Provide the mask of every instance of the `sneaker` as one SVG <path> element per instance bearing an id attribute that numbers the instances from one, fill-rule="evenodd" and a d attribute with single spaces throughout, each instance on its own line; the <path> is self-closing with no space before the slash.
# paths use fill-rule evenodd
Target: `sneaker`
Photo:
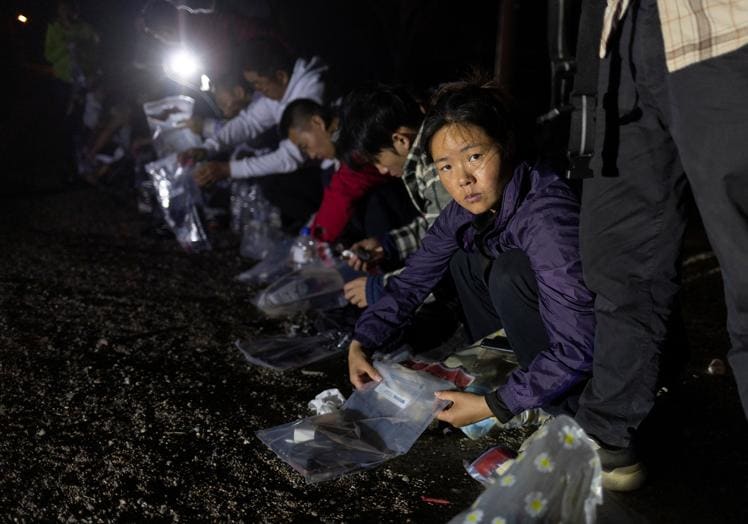
<path id="1" fill-rule="evenodd" d="M 646 470 L 631 447 L 621 448 L 602 447 L 598 442 L 593 439 L 602 467 L 602 484 L 603 488 L 613 491 L 624 492 L 636 490 L 642 486 L 646 479 Z"/>

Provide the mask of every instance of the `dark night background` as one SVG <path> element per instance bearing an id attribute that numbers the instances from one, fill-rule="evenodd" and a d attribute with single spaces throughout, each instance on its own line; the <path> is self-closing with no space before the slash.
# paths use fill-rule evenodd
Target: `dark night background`
<path id="1" fill-rule="evenodd" d="M 232 279 L 249 264 L 238 257 L 235 237 L 217 233 L 214 251 L 188 257 L 173 240 L 146 234 L 147 225 L 136 211 L 132 184 L 126 181 L 95 187 L 69 182 L 60 122 L 43 53 L 44 32 L 55 7 L 49 1 L 11 1 L 1 4 L 4 100 L 0 105 L 0 495 L 0 521 L 103 521 L 176 520 L 444 522 L 467 507 L 481 491 L 461 466 L 495 443 L 492 439 L 473 441 L 439 430 L 427 431 L 410 453 L 376 469 L 311 487 L 259 443 L 253 432 L 306 415 L 306 402 L 323 389 L 335 387 L 349 395 L 344 361 L 336 360 L 313 366 L 314 376 L 298 371 L 283 374 L 248 366 L 232 344 L 238 338 L 284 330 L 281 322 L 263 320 L 249 302 L 249 292 Z M 342 91 L 369 81 L 399 82 L 421 91 L 457 78 L 474 67 L 492 74 L 497 65 L 497 42 L 507 55 L 501 74 L 516 98 L 527 127 L 551 106 L 545 1 L 520 1 L 507 11 L 501 1 L 393 0 L 375 1 L 270 0 L 264 8 L 288 41 L 300 54 L 321 56 L 335 69 Z M 691 356 L 681 385 L 663 399 L 645 430 L 652 479 L 640 492 L 608 496 L 599 516 L 602 522 L 745 522 L 748 518 L 744 497 L 748 492 L 748 432 L 731 375 L 707 375 L 709 360 L 724 357 L 728 347 L 720 273 L 695 216 L 685 246 L 683 309 Z M 143 2 L 79 1 L 81 15 L 99 31 L 107 69 L 115 75 L 135 54 L 133 21 Z M 557 152 L 564 133 L 548 142 L 548 130 L 536 131 L 533 143 Z M 511 15 L 511 34 L 499 32 L 500 12 Z M 250 9 L 253 2 L 218 2 L 224 8 Z M 523 434 L 505 433 L 499 440 L 515 446 Z M 421 495 L 449 500 L 446 506 L 427 505 Z M 14 20 L 19 11 L 32 18 L 24 27 Z"/>

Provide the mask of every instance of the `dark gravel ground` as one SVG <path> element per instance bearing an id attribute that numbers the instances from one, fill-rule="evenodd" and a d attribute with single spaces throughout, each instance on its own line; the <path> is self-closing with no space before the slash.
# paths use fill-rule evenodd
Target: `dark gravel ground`
<path id="1" fill-rule="evenodd" d="M 249 366 L 232 344 L 236 338 L 283 331 L 281 323 L 262 320 L 249 301 L 249 292 L 232 278 L 249 265 L 238 257 L 235 240 L 225 233 L 217 237 L 217 250 L 192 257 L 181 252 L 173 240 L 143 233 L 148 223 L 134 212 L 134 197 L 126 187 L 40 187 L 22 183 L 0 203 L 0 521 L 196 521 L 443 522 L 469 505 L 481 489 L 463 470 L 462 460 L 474 458 L 495 440 L 471 441 L 437 427 L 426 432 L 408 454 L 373 470 L 318 485 L 308 485 L 258 441 L 253 432 L 307 415 L 306 403 L 324 388 L 337 387 L 349 395 L 343 357 L 310 368 L 319 374 L 279 373 Z M 692 353 L 683 385 L 664 397 L 648 428 L 646 454 L 650 460 L 651 482 L 636 494 L 607 495 L 600 521 L 711 522 L 746 522 L 748 515 L 744 499 L 748 492 L 748 428 L 742 415 L 732 377 L 706 375 L 708 360 L 724 357 L 727 346 L 720 277 L 713 257 L 686 265 L 683 304 Z M 690 255 L 708 249 L 697 230 L 688 237 Z M 509 432 L 498 440 L 516 447 L 523 435 Z M 421 501 L 421 495 L 448 500 L 451 504 L 437 507 Z M 34 174 L 16 173 L 17 182 Z"/>

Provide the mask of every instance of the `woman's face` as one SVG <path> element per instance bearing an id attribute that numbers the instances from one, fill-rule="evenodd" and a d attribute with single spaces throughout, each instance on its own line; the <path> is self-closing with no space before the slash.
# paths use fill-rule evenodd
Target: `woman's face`
<path id="1" fill-rule="evenodd" d="M 475 215 L 491 210 L 495 211 L 499 204 L 505 182 L 501 176 L 501 158 L 498 145 L 480 127 L 469 124 L 448 124 L 435 133 L 430 144 L 431 154 L 442 184 L 457 203 Z"/>

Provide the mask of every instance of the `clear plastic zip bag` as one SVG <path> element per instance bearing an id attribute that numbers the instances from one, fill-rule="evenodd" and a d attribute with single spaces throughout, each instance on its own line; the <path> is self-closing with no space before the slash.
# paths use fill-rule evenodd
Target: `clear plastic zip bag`
<path id="1" fill-rule="evenodd" d="M 240 255 L 244 257 L 262 260 L 273 251 L 275 245 L 285 237 L 281 229 L 281 214 L 279 209 L 271 204 L 264 196 L 259 185 L 254 184 L 248 187 L 243 193 L 236 195 L 236 199 L 240 199 L 237 211 L 239 213 L 238 226 L 241 232 Z"/>
<path id="2" fill-rule="evenodd" d="M 564 415 L 556 418 L 539 429 L 530 439 L 528 448 L 515 459 L 507 461 L 498 471 L 485 477 L 493 483 L 479 496 L 471 507 L 451 520 L 451 524 L 486 522 L 503 522 L 507 523 L 538 522 L 595 523 L 597 506 L 602 502 L 601 465 L 593 443 L 574 420 Z"/>
<path id="3" fill-rule="evenodd" d="M 179 153 L 191 148 L 201 147 L 202 141 L 200 137 L 191 130 L 185 127 L 180 128 L 160 128 L 155 131 L 152 137 L 154 149 L 159 157 L 165 157 L 174 153 Z"/>
<path id="4" fill-rule="evenodd" d="M 279 336 L 251 341 L 236 341 L 235 345 L 250 363 L 275 370 L 286 370 L 299 368 L 345 352 L 350 342 L 350 335 L 338 330 L 330 330 L 313 336 L 299 337 L 289 337 Z"/>
<path id="5" fill-rule="evenodd" d="M 182 95 L 176 95 L 153 101 L 144 103 L 143 108 L 151 133 L 154 148 L 159 158 L 165 157 L 175 153 L 179 153 L 193 147 L 200 147 L 202 143 L 201 137 L 185 126 L 185 122 L 192 117 L 195 102 L 193 98 Z"/>
<path id="6" fill-rule="evenodd" d="M 373 362 L 384 379 L 363 389 L 355 391 L 337 412 L 309 417 L 287 424 L 257 432 L 257 436 L 280 458 L 302 474 L 307 482 L 314 483 L 336 478 L 349 473 L 374 467 L 390 459 L 407 452 L 435 417 L 449 402 L 434 398 L 435 391 L 451 389 L 452 385 L 429 374 L 407 369 L 395 363 Z"/>
<path id="7" fill-rule="evenodd" d="M 192 97 L 181 95 L 167 97 L 157 100 L 144 103 L 143 108 L 151 132 L 155 134 L 157 130 L 164 129 L 184 127 L 185 122 L 192 117 L 195 101 Z"/>
<path id="8" fill-rule="evenodd" d="M 175 235 L 176 239 L 186 252 L 199 252 L 211 249 L 210 243 L 204 230 L 196 207 L 200 202 L 200 193 L 191 175 L 191 168 L 182 166 L 178 163 L 176 153 L 146 165 L 145 168 L 152 180 L 156 195 L 156 200 L 163 212 L 164 220 Z"/>
<path id="9" fill-rule="evenodd" d="M 293 268 L 289 260 L 289 252 L 294 240 L 292 237 L 282 237 L 272 248 L 268 253 L 263 260 L 254 265 L 252 268 L 237 275 L 236 280 L 243 283 L 251 285 L 265 285 L 271 282 L 275 281 L 292 272 Z"/>
<path id="10" fill-rule="evenodd" d="M 344 279 L 337 267 L 327 267 L 321 264 L 313 264 L 302 267 L 279 279 L 258 295 L 255 301 L 256 306 L 267 315 L 271 317 L 277 317 L 291 315 L 302 311 L 333 309 L 345 306 L 347 302 L 342 293 Z"/>

